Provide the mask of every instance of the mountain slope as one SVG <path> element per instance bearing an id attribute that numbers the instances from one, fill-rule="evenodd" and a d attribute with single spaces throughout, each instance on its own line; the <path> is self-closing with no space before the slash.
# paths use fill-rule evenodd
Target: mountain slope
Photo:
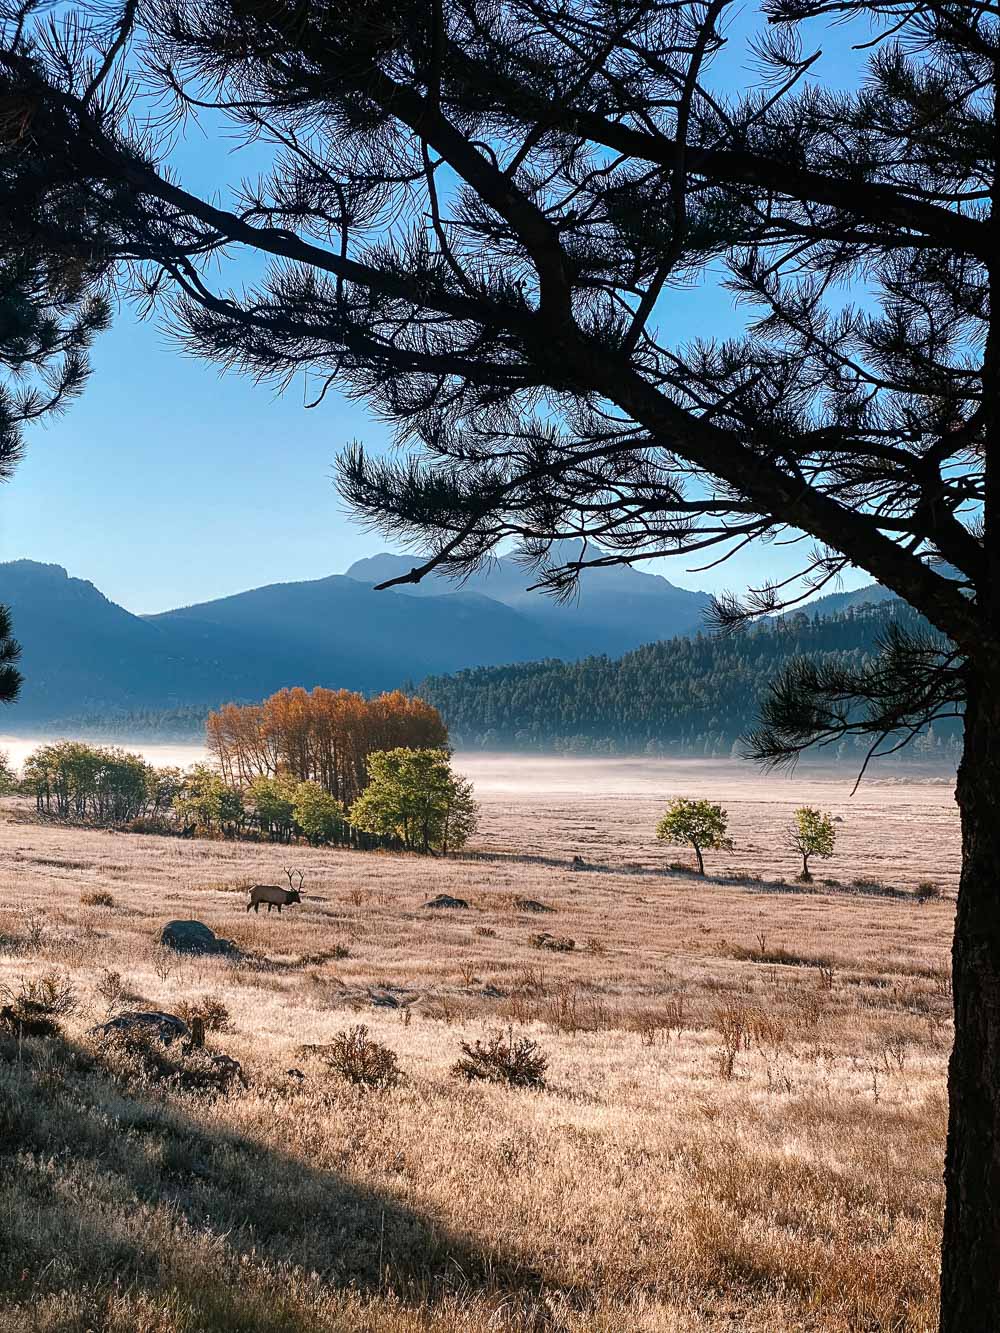
<path id="1" fill-rule="evenodd" d="M 63 567 L 17 560 L 0 566 L 0 600 L 11 607 L 15 634 L 22 647 L 21 669 L 25 679 L 19 700 L 1 715 L 5 727 L 26 720 L 53 718 L 71 711 L 110 712 L 140 706 L 155 699 L 165 706 L 181 700 L 213 697 L 219 678 L 206 664 L 187 660 L 169 634 L 109 601 L 89 582 L 68 576 Z"/>
<path id="2" fill-rule="evenodd" d="M 169 632 L 186 653 L 222 662 L 227 654 L 252 655 L 258 660 L 261 693 L 286 684 L 341 684 L 351 688 L 380 689 L 398 685 L 402 679 L 471 662 L 492 663 L 527 660 L 542 653 L 559 652 L 563 645 L 502 604 L 468 592 L 427 598 L 420 602 L 392 592 L 376 593 L 347 576 L 332 576 L 322 580 L 272 585 L 147 618 L 151 625 Z"/>
<path id="3" fill-rule="evenodd" d="M 495 750 L 534 750 L 576 753 L 672 753 L 725 756 L 756 723 L 758 703 L 766 684 L 797 655 L 859 664 L 873 652 L 879 633 L 893 620 L 915 631 L 927 631 L 926 622 L 904 603 L 889 601 L 824 617 L 802 614 L 764 623 L 739 635 L 686 637 L 647 645 L 616 660 L 596 656 L 572 663 L 556 661 L 471 670 L 424 680 L 417 691 L 442 712 L 456 747 Z M 924 739 L 914 753 L 950 763 L 961 724 L 948 720 L 936 726 L 930 740 Z M 857 748 L 852 740 L 837 748 L 852 758 Z"/>
<path id="4" fill-rule="evenodd" d="M 458 587 L 490 597 L 521 613 L 542 631 L 565 642 L 563 656 L 576 657 L 590 653 L 620 654 L 645 643 L 698 631 L 702 626 L 710 600 L 707 594 L 675 587 L 661 576 L 625 566 L 584 570 L 578 596 L 564 605 L 541 593 L 527 591 L 536 577 L 511 557 L 504 557 L 459 585 L 441 576 L 432 575 L 418 584 L 402 585 L 395 590 L 411 597 L 427 598 Z M 412 557 L 384 553 L 353 563 L 346 575 L 370 586 L 408 572 L 420 560 Z M 579 556 L 580 542 L 566 541 L 557 554 L 559 561 L 569 561 Z"/>
<path id="5" fill-rule="evenodd" d="M 60 566 L 17 561 L 0 565 L 0 601 L 12 607 L 16 635 L 23 648 L 22 669 L 25 679 L 21 698 L 2 714 L 2 726 L 24 729 L 37 722 L 216 704 L 229 699 L 257 699 L 285 685 L 325 685 L 370 691 L 390 688 L 430 673 L 451 671 L 473 664 L 495 664 L 565 653 L 571 645 L 504 605 L 472 592 L 450 593 L 419 600 L 392 593 L 379 594 L 344 576 L 267 587 L 150 617 L 137 617 L 103 596 L 91 583 L 69 576 Z"/>
<path id="6" fill-rule="evenodd" d="M 799 608 L 810 615 L 831 616 L 847 610 L 898 600 L 893 592 L 877 583 L 872 583 L 855 590 L 827 594 Z M 788 614 L 797 614 L 793 611 Z"/>

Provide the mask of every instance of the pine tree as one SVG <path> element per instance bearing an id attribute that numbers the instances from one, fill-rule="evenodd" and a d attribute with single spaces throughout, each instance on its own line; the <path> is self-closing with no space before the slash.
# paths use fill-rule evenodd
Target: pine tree
<path id="1" fill-rule="evenodd" d="M 753 540 L 812 538 L 801 575 L 811 587 L 857 565 L 920 611 L 946 641 L 893 634 L 880 665 L 823 672 L 797 666 L 775 692 L 753 746 L 762 758 L 784 760 L 818 738 L 892 746 L 940 716 L 964 712 L 964 750 L 958 786 L 965 853 L 954 948 L 955 1046 L 951 1064 L 941 1322 L 943 1333 L 1000 1328 L 1000 835 L 1000 537 L 997 533 L 1000 336 L 996 251 L 998 13 L 995 4 L 958 0 L 765 0 L 772 28 L 755 46 L 772 84 L 729 95 L 711 80 L 727 0 L 380 0 L 302 5 L 240 0 L 126 0 L 116 15 L 94 0 L 62 31 L 44 8 L 9 7 L 0 52 L 7 220 L 45 254 L 82 262 L 97 249 L 195 352 L 282 385 L 307 368 L 319 401 L 333 383 L 394 423 L 407 454 L 390 462 L 353 447 L 340 462 L 341 489 L 365 519 L 429 552 L 407 578 L 440 569 L 460 576 L 513 536 L 553 592 L 569 595 L 583 567 L 686 552 L 714 561 Z M 239 133 L 275 146 L 274 168 L 220 202 L 188 190 L 167 170 L 124 74 L 182 118 L 207 103 Z M 743 337 L 682 341 L 669 312 L 671 289 L 722 268 L 749 315 Z M 856 89 L 841 95 L 809 80 L 819 57 L 799 46 L 808 20 L 828 14 L 855 25 L 869 67 Z M 795 600 L 799 587 L 763 586 L 717 610 L 728 625 Z M 259 284 L 221 286 L 217 267 L 239 246 L 271 262 Z M 845 304 L 836 293 L 861 282 L 867 299 Z M 563 538 L 584 538 L 583 553 L 565 561 Z M 59 190 L 73 208 L 36 206 Z"/>

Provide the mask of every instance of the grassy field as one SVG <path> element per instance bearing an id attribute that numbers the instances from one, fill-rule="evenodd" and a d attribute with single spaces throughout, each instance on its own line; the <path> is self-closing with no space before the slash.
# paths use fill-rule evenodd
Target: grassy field
<path id="1" fill-rule="evenodd" d="M 739 769 L 484 761 L 470 767 L 485 808 L 476 853 L 452 861 L 143 837 L 20 822 L 25 811 L 8 801 L 0 823 L 0 980 L 10 991 L 50 973 L 70 982 L 79 1002 L 55 1036 L 0 1036 L 0 1328 L 5 1332 L 453 1331 L 918 1330 L 933 1329 L 950 1016 L 951 898 L 920 902 L 911 890 L 929 878 L 951 893 L 958 865 L 957 818 L 946 783 L 870 785 L 850 801 L 846 781 L 763 782 Z M 120 1008 L 186 1009 L 209 996 L 229 1014 L 207 1045 L 241 1061 L 248 1082 L 221 1095 L 180 1089 L 89 1032 Z M 721 877 L 704 882 L 668 865 L 688 858 L 650 838 L 666 794 L 697 792 L 727 803 L 738 848 L 709 865 Z M 469 1083 L 451 1074 L 461 1046 L 496 1028 L 535 1039 L 550 1059 L 544 1090 Z M 326 1068 L 322 1047 L 359 1022 L 397 1055 L 404 1079 L 393 1090 L 357 1089 Z M 792 807 L 808 799 L 841 816 L 839 853 L 804 892 L 780 836 Z M 182 957 L 158 946 L 159 927 L 172 918 L 200 919 L 238 946 L 230 957 Z M 283 881 L 283 865 L 305 871 L 304 905 L 269 917 L 244 913 L 247 883 Z M 466 899 L 468 909 L 430 910 L 423 904 L 442 891 Z M 572 952 L 536 947 L 540 931 L 574 939 Z"/>

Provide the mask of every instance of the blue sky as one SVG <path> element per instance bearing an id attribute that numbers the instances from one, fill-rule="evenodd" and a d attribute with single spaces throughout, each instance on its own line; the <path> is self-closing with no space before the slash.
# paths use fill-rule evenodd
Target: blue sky
<path id="1" fill-rule="evenodd" d="M 0 559 L 30 558 L 61 564 L 134 612 L 153 612 L 271 582 L 319 577 L 343 571 L 353 560 L 385 548 L 384 541 L 353 522 L 331 483 L 332 460 L 343 446 L 356 438 L 373 450 L 386 447 L 390 432 L 360 405 L 329 392 L 320 408 L 306 412 L 302 378 L 281 398 L 271 389 L 180 354 L 153 322 L 141 323 L 126 306 L 94 352 L 95 373 L 83 396 L 66 415 L 31 432 L 27 456 L 12 482 L 0 490 Z M 660 324 L 673 341 L 728 332 L 742 325 L 728 294 L 707 283 L 696 289 L 667 295 L 660 306 Z M 759 547 L 708 573 L 689 572 L 683 559 L 664 560 L 650 567 L 681 586 L 734 591 L 765 577 L 780 577 L 794 567 L 790 554 Z M 255 169 L 249 160 L 226 161 L 232 145 L 193 130 L 174 156 L 183 179 L 193 189 L 211 190 L 223 170 L 229 179 Z M 827 77 L 843 76 L 848 65 L 839 32 L 834 53 L 822 63 Z M 747 68 L 741 78 L 754 83 L 757 74 Z"/>

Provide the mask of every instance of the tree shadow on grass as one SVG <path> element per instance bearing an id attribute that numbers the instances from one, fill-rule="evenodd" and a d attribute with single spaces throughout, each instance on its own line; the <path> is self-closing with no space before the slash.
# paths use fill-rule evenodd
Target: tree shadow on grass
<path id="1" fill-rule="evenodd" d="M 320 1329 L 381 1328 L 380 1318 L 362 1314 L 366 1303 L 381 1297 L 389 1310 L 430 1313 L 473 1300 L 504 1314 L 490 1327 L 531 1330 L 549 1327 L 544 1296 L 557 1288 L 512 1250 L 484 1249 L 381 1191 L 307 1162 L 310 1134 L 321 1134 L 321 1124 L 305 1124 L 310 1109 L 274 1097 L 274 1145 L 263 1145 L 222 1119 L 219 1101 L 135 1086 L 108 1072 L 89 1048 L 56 1036 L 23 1040 L 0 1037 L 0 1327 L 6 1330 L 179 1329 L 210 1333 L 310 1333 Z M 67 1307 L 65 1315 L 44 1323 L 39 1312 L 53 1303 Z M 294 1133 L 299 1150 L 294 1156 L 280 1145 Z M 138 1311 L 158 1311 L 156 1321 L 139 1317 Z"/>

